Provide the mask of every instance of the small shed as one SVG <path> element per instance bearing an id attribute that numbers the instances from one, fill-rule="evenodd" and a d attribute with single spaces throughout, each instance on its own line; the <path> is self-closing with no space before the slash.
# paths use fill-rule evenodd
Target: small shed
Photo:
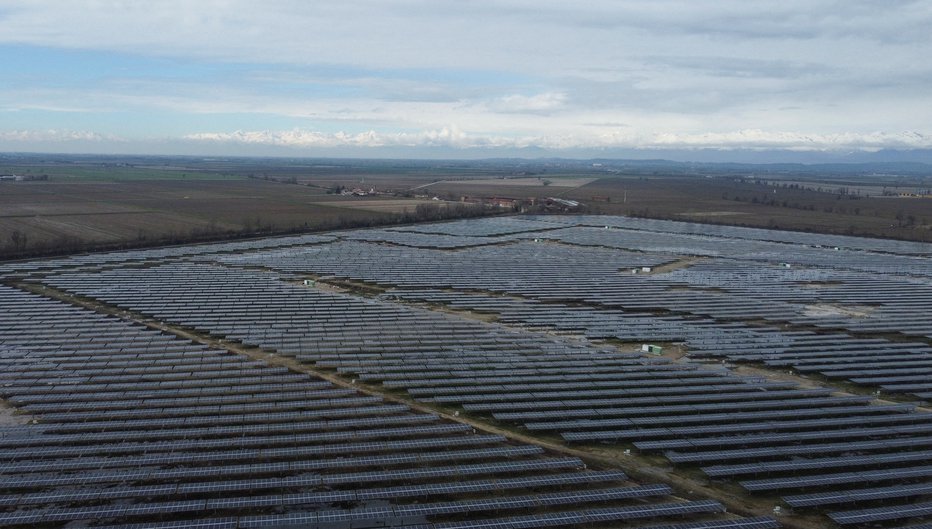
<path id="1" fill-rule="evenodd" d="M 649 344 L 641 344 L 641 351 L 646 353 L 658 355 L 662 354 L 663 348 L 660 346 Z"/>

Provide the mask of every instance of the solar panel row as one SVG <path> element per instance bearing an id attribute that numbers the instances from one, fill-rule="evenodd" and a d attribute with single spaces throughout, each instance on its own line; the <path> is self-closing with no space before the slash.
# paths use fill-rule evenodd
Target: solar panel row
<path id="1" fill-rule="evenodd" d="M 0 526 L 133 524 L 174 526 L 203 527 L 278 525 L 285 522 L 328 523 L 351 521 L 359 526 L 416 518 L 429 526 L 452 515 L 491 525 L 520 511 L 543 519 L 588 520 L 577 512 L 604 512 L 605 519 L 662 521 L 721 511 L 717 502 L 675 500 L 665 485 L 634 485 L 619 471 L 588 471 L 578 458 L 547 455 L 539 447 L 506 443 L 501 436 L 475 433 L 469 425 L 444 423 L 434 415 L 412 413 L 409 408 L 339 388 L 315 377 L 264 364 L 223 350 L 209 349 L 123 320 L 66 305 L 10 287 L 0 286 L 0 363 L 9 368 L 0 377 L 0 396 L 21 410 L 29 424 L 0 427 Z"/>
<path id="2" fill-rule="evenodd" d="M 869 397 L 839 397 L 788 383 L 733 375 L 728 368 L 620 354 L 587 341 L 609 338 L 639 342 L 685 340 L 692 357 L 756 362 L 884 386 L 884 391 L 929 394 L 918 369 L 932 368 L 932 350 L 923 343 L 862 336 L 870 332 L 932 337 L 932 326 L 921 308 L 931 301 L 929 245 L 622 218 L 592 217 L 548 217 L 457 222 L 433 226 L 349 232 L 326 241 L 254 247 L 243 253 L 205 252 L 164 258 L 162 266 L 76 269 L 44 279 L 48 284 L 172 322 L 283 354 L 359 380 L 405 390 L 421 399 L 560 433 L 579 442 L 636 440 L 641 449 L 663 450 L 677 462 L 715 462 L 719 472 L 759 470 L 802 478 L 827 469 L 866 468 L 877 454 L 899 479 L 923 480 L 912 451 L 929 445 L 924 415 L 907 406 L 868 406 Z M 297 397 L 270 399 L 271 384 L 256 383 L 250 392 L 266 395 L 260 404 L 234 397 L 224 402 L 163 402 L 139 413 L 129 402 L 156 398 L 151 393 L 169 389 L 180 399 L 220 397 L 219 384 L 254 377 L 247 366 L 194 366 L 208 375 L 201 393 L 162 364 L 139 370 L 125 354 L 104 367 L 112 379 L 92 380 L 95 368 L 73 363 L 46 393 L 31 385 L 59 368 L 38 362 L 13 379 L 26 398 L 65 422 L 68 410 L 54 411 L 55 396 L 82 396 L 60 404 L 78 407 L 84 396 L 102 407 L 81 412 L 70 431 L 64 422 L 48 433 L 106 443 L 122 428 L 131 444 L 142 428 L 152 428 L 157 442 L 181 442 L 186 421 L 193 430 L 222 440 L 221 429 L 271 437 L 299 412 L 313 411 Z M 330 294 L 287 283 L 306 273 L 363 281 L 391 290 L 380 301 Z M 429 303 L 497 315 L 500 325 L 473 321 L 404 306 L 399 301 Z M 708 258 L 661 274 L 630 274 L 631 269 L 677 263 L 677 253 Z M 34 327 L 10 336 L 8 344 L 26 346 L 29 335 L 45 340 L 48 334 Z M 86 351 L 102 329 L 85 328 L 73 342 Z M 248 418 L 264 413 L 272 420 L 260 435 Z M 231 406 L 224 419 L 209 415 L 211 406 Z M 98 410 L 112 420 L 87 421 Z M 141 390 L 119 380 L 137 377 Z M 269 267 L 279 274 L 237 268 Z M 53 365 L 71 353 L 57 350 Z M 862 484 L 825 484 L 854 490 Z M 164 414 L 163 429 L 150 424 Z M 384 419 L 405 416 L 399 408 Z M 365 409 L 363 402 L 339 409 Z M 336 421 L 380 419 L 377 415 Z M 111 406 L 104 395 L 119 397 Z M 845 472 L 825 474 L 830 481 Z M 119 337 L 103 333 L 114 345 Z"/>

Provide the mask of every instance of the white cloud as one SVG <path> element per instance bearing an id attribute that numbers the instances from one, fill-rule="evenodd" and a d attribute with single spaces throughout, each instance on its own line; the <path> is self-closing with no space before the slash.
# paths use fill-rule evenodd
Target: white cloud
<path id="1" fill-rule="evenodd" d="M 213 142 L 301 148 L 338 147 L 434 147 L 439 146 L 465 149 L 478 148 L 515 148 L 536 147 L 556 150 L 585 148 L 690 149 L 778 149 L 821 151 L 878 150 L 883 148 L 932 149 L 932 136 L 913 132 L 894 134 L 879 132 L 867 134 L 805 134 L 790 132 L 768 132 L 761 130 L 742 130 L 733 132 L 692 134 L 659 133 L 648 136 L 642 136 L 619 132 L 606 133 L 584 137 L 572 136 L 532 136 L 512 137 L 466 134 L 453 127 L 410 133 L 383 133 L 374 131 L 352 134 L 344 132 L 330 133 L 298 129 L 286 131 L 248 131 L 201 133 L 187 135 L 184 139 L 201 142 Z"/>
<path id="2" fill-rule="evenodd" d="M 507 95 L 494 99 L 488 104 L 488 108 L 494 112 L 509 113 L 548 113 L 564 107 L 567 97 L 562 93 L 548 92 L 529 96 L 518 94 L 513 94 Z"/>
<path id="3" fill-rule="evenodd" d="M 341 147 L 384 147 L 388 146 L 411 147 L 433 147 L 437 146 L 461 148 L 490 147 L 517 147 L 531 145 L 533 140 L 501 137 L 468 135 L 453 127 L 445 127 L 440 129 L 415 132 L 380 133 L 372 130 L 354 134 L 345 132 L 328 133 L 297 129 L 285 131 L 236 131 L 231 133 L 217 132 L 188 134 L 183 139 L 198 141 L 292 147 L 298 148 Z"/>
<path id="4" fill-rule="evenodd" d="M 0 141 L 11 142 L 114 142 L 126 141 L 122 138 L 108 134 L 102 134 L 90 131 L 62 130 L 49 129 L 45 130 L 22 130 L 0 131 Z"/>
<path id="5" fill-rule="evenodd" d="M 769 132 L 757 129 L 752 129 L 721 133 L 684 134 L 664 133 L 655 135 L 650 147 L 664 147 L 687 148 L 693 147 L 708 148 L 777 149 L 825 151 L 840 150 L 853 150 L 874 151 L 887 148 L 898 149 L 925 149 L 932 148 L 932 136 L 914 132 L 891 133 L 875 132 L 864 134 L 849 133 L 833 134 L 807 134 L 795 132 Z"/>

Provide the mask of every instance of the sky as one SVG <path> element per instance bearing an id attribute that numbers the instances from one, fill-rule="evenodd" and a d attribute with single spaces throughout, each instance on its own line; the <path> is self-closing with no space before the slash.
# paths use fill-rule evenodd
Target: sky
<path id="1" fill-rule="evenodd" d="M 670 0 L 573 2 L 542 0 L 195 0 L 0 0 L 0 151 L 163 154 L 336 155 L 475 156 L 641 154 L 659 158 L 668 150 L 773 151 L 838 153 L 932 149 L 932 1 L 786 0 Z"/>

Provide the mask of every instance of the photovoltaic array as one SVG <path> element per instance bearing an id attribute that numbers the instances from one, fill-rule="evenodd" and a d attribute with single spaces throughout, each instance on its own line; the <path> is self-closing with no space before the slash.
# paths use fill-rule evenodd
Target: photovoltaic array
<path id="1" fill-rule="evenodd" d="M 355 527 L 532 527 L 605 523 L 660 524 L 685 517 L 705 519 L 696 528 L 776 528 L 776 523 L 763 519 L 719 518 L 723 505 L 711 500 L 689 501 L 674 499 L 667 485 L 636 485 L 618 470 L 590 471 L 579 458 L 550 455 L 537 446 L 509 443 L 499 435 L 476 433 L 467 425 L 450 422 L 332 384 L 324 380 L 193 343 L 159 331 L 9 287 L 0 287 L 0 362 L 3 366 L 0 396 L 17 409 L 18 424 L 0 426 L 0 526 L 56 527 L 79 523 L 89 526 L 192 527 L 350 526 Z"/>
<path id="2" fill-rule="evenodd" d="M 6 427 L 3 477 L 9 484 L 5 525 L 100 520 L 91 524 L 162 523 L 237 527 L 328 524 L 457 527 L 603 525 L 631 527 L 776 527 L 772 519 L 721 516 L 722 505 L 710 500 L 676 501 L 667 485 L 633 484 L 618 470 L 583 470 L 581 461 L 516 443 L 378 397 L 381 391 L 586 450 L 597 446 L 663 456 L 673 465 L 699 469 L 711 483 L 734 482 L 750 495 L 797 513 L 825 513 L 825 525 L 921 527 L 930 516 L 932 417 L 923 407 L 932 394 L 932 245 L 619 217 L 544 216 L 490 218 L 444 223 L 8 264 L 0 272 L 11 282 L 89 299 L 127 318 L 155 321 L 214 343 L 221 339 L 305 365 L 309 371 L 289 370 L 10 287 L 2 292 L 12 330 L 0 335 L 5 372 L 2 397 L 36 423 Z M 654 355 L 636 350 L 641 343 L 662 344 L 671 354 Z M 334 373 L 347 385 L 338 387 L 312 373 Z"/>

